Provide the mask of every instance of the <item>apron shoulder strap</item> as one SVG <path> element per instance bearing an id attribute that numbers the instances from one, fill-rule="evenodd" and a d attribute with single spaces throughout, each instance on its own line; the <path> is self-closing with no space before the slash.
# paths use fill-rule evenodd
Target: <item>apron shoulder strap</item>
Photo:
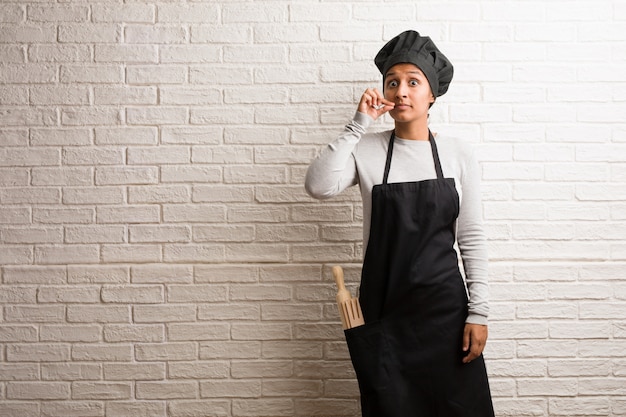
<path id="1" fill-rule="evenodd" d="M 393 152 L 393 148 L 395 139 L 395 130 L 393 130 L 389 141 L 387 155 L 386 162 L 382 184 L 387 184 L 391 162 Z"/>
<path id="2" fill-rule="evenodd" d="M 429 128 L 429 143 L 430 141 L 437 179 L 444 179 L 442 170 L 439 156 L 436 144 L 434 137 L 432 133 Z M 391 135 L 388 146 L 386 161 L 382 184 L 387 184 L 390 169 L 394 143 L 395 141 L 395 129 Z"/>
<path id="3" fill-rule="evenodd" d="M 431 131 L 429 129 L 429 141 L 430 141 L 433 158 L 436 172 L 437 176 L 437 179 L 444 179 L 442 170 L 439 156 L 435 140 L 433 135 Z"/>

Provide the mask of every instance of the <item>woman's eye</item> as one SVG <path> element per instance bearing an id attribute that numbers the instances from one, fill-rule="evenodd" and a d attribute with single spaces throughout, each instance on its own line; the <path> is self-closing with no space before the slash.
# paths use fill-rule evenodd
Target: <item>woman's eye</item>
<path id="1" fill-rule="evenodd" d="M 420 83 L 416 80 L 411 80 L 410 83 L 410 85 L 415 86 L 416 86 Z"/>
<path id="2" fill-rule="evenodd" d="M 397 82 L 395 81 L 390 81 L 388 84 L 389 87 L 393 87 L 392 88 L 397 86 Z"/>

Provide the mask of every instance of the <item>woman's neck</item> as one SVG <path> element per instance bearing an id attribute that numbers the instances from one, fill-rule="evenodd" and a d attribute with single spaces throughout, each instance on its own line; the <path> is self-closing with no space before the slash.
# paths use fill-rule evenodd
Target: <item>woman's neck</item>
<path id="1" fill-rule="evenodd" d="M 420 140 L 429 141 L 429 131 L 427 123 L 421 123 L 417 124 L 413 123 L 401 123 L 395 122 L 395 135 L 400 138 L 410 140 Z"/>

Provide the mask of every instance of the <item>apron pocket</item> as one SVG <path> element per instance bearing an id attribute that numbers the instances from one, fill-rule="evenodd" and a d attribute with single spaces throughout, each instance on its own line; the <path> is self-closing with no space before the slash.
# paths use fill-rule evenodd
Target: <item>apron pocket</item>
<path id="1" fill-rule="evenodd" d="M 387 387 L 389 379 L 389 371 L 388 366 L 390 357 L 387 338 L 382 324 L 379 320 L 350 329 L 344 331 L 352 362 L 358 381 L 361 394 L 364 395 L 368 393 L 379 392 L 383 390 Z"/>

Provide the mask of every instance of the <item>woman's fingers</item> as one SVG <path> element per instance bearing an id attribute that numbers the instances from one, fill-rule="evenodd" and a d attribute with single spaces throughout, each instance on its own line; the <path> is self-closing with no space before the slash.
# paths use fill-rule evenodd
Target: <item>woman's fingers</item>
<path id="1" fill-rule="evenodd" d="M 389 110 L 393 109 L 394 103 L 385 99 L 382 93 L 377 88 L 368 88 L 362 95 L 359 105 L 359 111 L 367 114 L 375 119 Z"/>

